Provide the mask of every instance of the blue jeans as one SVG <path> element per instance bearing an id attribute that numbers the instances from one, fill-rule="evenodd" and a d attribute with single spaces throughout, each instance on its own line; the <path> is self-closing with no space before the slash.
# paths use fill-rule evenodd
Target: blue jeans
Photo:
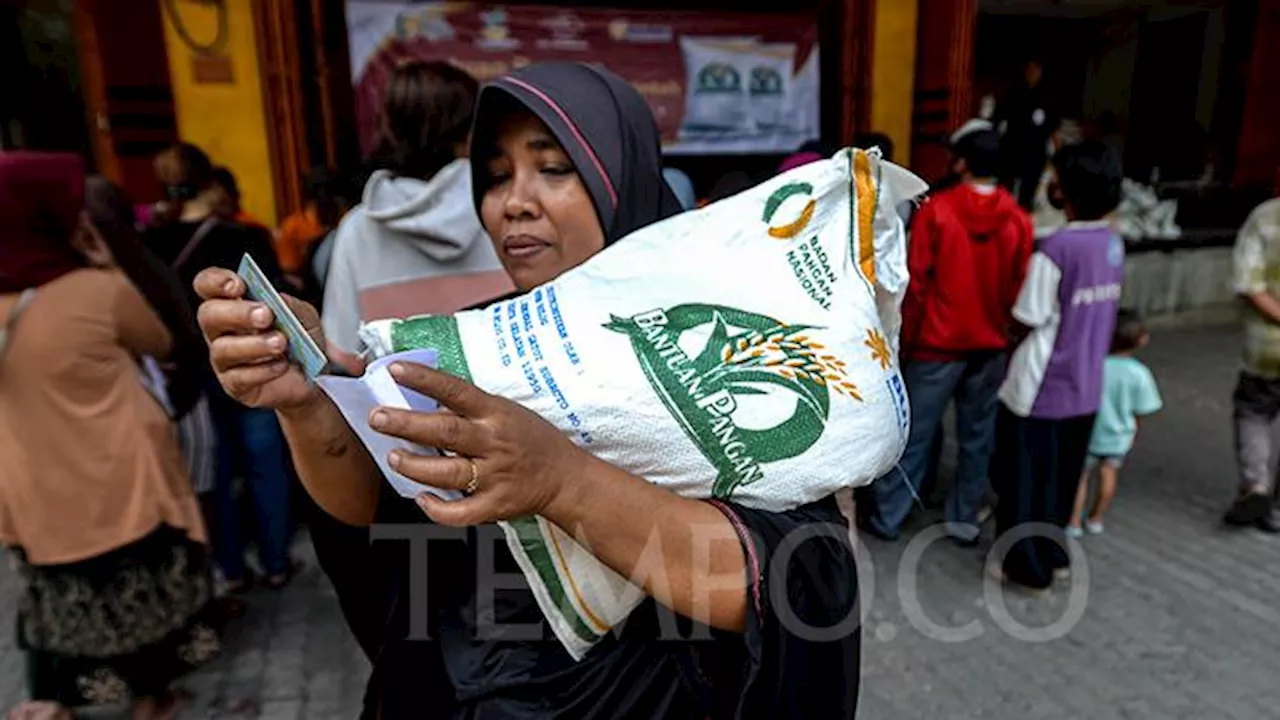
<path id="1" fill-rule="evenodd" d="M 215 522 L 213 541 L 215 559 L 228 581 L 235 582 L 245 579 L 244 543 L 240 530 L 240 518 L 233 491 L 234 480 L 238 472 L 244 479 L 253 497 L 256 520 L 259 560 L 266 575 L 282 575 L 289 570 L 290 502 L 290 479 L 286 443 L 274 412 L 269 410 L 244 408 L 224 401 L 214 410 L 219 432 L 217 481 L 213 494 Z"/>
<path id="2" fill-rule="evenodd" d="M 912 423 L 907 444 L 899 468 L 873 483 L 875 506 L 868 518 L 873 530 L 886 537 L 896 538 L 914 503 L 913 488 L 918 492 L 936 459 L 934 449 L 947 405 L 954 398 L 956 406 L 956 425 L 959 455 L 955 484 L 948 496 L 945 509 L 948 533 L 961 541 L 972 541 L 978 537 L 977 517 L 985 498 L 988 485 L 988 467 L 993 449 L 998 390 L 1004 376 L 1006 358 L 1004 353 L 972 353 L 962 361 L 909 361 L 902 370 L 911 405 Z"/>

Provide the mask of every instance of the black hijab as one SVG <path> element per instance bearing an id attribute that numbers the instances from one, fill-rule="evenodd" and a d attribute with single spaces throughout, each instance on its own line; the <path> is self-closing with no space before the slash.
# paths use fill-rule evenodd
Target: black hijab
<path id="1" fill-rule="evenodd" d="M 501 119 L 510 112 L 511 100 L 528 110 L 545 123 L 572 160 L 591 197 L 604 231 L 606 246 L 636 230 L 682 212 L 682 207 L 662 176 L 660 136 L 650 108 L 640 94 L 621 77 L 598 66 L 569 62 L 548 62 L 531 65 L 493 81 L 480 92 L 472 141 L 473 195 L 478 214 L 486 188 L 487 165 Z"/>

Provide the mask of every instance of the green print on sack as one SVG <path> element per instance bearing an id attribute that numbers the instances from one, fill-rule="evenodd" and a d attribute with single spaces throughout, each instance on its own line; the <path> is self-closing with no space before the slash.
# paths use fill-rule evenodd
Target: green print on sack
<path id="1" fill-rule="evenodd" d="M 803 232 L 812 220 L 818 203 L 812 198 L 813 187 L 810 183 L 797 182 L 786 184 L 777 190 L 767 199 L 761 220 L 768 226 L 769 237 L 781 240 L 793 240 Z M 801 288 L 820 307 L 829 311 L 838 280 L 838 275 L 832 265 L 819 236 L 815 235 L 805 242 L 792 244 L 786 252 L 787 262 Z M 780 213 L 785 202 L 794 197 L 802 197 L 808 199 L 793 220 L 792 213 Z M 793 207 L 799 204 L 792 202 Z"/>
<path id="2" fill-rule="evenodd" d="M 653 389 L 696 446 L 719 472 L 711 492 L 714 497 L 729 499 L 738 488 L 763 479 L 762 464 L 794 458 L 810 449 L 824 433 L 830 409 L 830 391 L 861 401 L 857 388 L 848 380 L 845 364 L 812 338 L 812 326 L 790 326 L 769 317 L 715 305 L 690 304 L 644 312 L 627 319 L 615 317 L 604 327 L 629 336 L 642 368 Z M 791 416 L 770 428 L 761 430 L 738 427 L 733 420 L 739 398 L 766 395 L 778 389 L 795 395 L 797 403 Z M 685 332 L 710 330 L 708 341 L 696 357 L 690 357 L 678 344 Z"/>
<path id="3" fill-rule="evenodd" d="M 391 337 L 392 348 L 395 352 L 423 348 L 434 348 L 437 352 L 437 369 L 472 383 L 472 377 L 459 332 L 457 320 L 454 316 L 441 315 L 416 317 L 396 323 L 392 328 Z"/>
<path id="4" fill-rule="evenodd" d="M 816 201 L 812 199 L 813 187 L 810 183 L 796 182 L 782 186 L 769 197 L 765 204 L 762 220 L 768 227 L 768 234 L 775 239 L 788 240 L 796 237 L 808 226 L 816 210 Z M 796 218 L 776 218 L 780 209 L 785 201 L 796 195 L 803 195 L 810 198 Z"/>

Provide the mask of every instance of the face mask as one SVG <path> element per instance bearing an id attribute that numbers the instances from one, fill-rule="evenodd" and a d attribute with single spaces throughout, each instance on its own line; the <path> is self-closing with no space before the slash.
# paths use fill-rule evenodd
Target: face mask
<path id="1" fill-rule="evenodd" d="M 186 183 L 171 185 L 165 188 L 166 195 L 170 200 L 181 201 L 188 201 L 193 199 L 199 194 L 194 186 Z"/>

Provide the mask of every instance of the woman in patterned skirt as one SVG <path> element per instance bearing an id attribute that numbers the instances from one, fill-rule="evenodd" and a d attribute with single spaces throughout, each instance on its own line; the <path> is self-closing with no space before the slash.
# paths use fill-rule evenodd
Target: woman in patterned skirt
<path id="1" fill-rule="evenodd" d="M 84 217 L 84 170 L 79 158 L 69 155 L 0 152 L 0 326 L 0 540 L 14 552 L 24 587 L 19 606 L 18 641 L 27 654 L 28 690 L 35 705 L 18 708 L 17 714 L 133 700 L 133 718 L 144 720 L 173 717 L 180 703 L 169 685 L 187 671 L 209 660 L 218 649 L 217 633 L 203 621 L 211 594 L 204 523 L 166 412 L 140 381 L 140 357 L 165 358 L 174 339 L 144 298 L 121 271 L 93 268 Z"/>

